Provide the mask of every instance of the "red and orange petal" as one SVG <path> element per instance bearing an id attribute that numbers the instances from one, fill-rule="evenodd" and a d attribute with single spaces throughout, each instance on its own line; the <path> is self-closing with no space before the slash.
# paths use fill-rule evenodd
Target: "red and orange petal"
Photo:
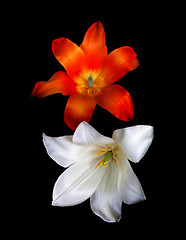
<path id="1" fill-rule="evenodd" d="M 105 80 L 104 81 L 105 86 L 108 85 L 109 85 L 115 82 L 121 78 L 127 73 L 130 71 L 135 69 L 139 64 L 139 63 L 136 57 L 137 57 L 136 53 L 134 51 L 131 47 L 125 46 L 112 51 L 105 59 L 100 75 L 100 77 Z"/>
<path id="2" fill-rule="evenodd" d="M 108 53 L 105 41 L 105 32 L 103 27 L 101 23 L 100 22 L 96 22 L 88 29 L 84 37 L 84 39 L 80 47 L 84 52 L 86 57 L 86 67 L 87 69 L 98 70 L 100 69 L 107 54 Z"/>
<path id="3" fill-rule="evenodd" d="M 69 97 L 65 110 L 64 116 L 64 120 L 69 127 L 73 130 L 75 130 L 79 124 L 83 121 L 89 122 L 93 113 L 96 103 L 94 99 L 87 96 L 79 95 L 73 95 Z"/>
<path id="4" fill-rule="evenodd" d="M 68 74 L 71 78 L 78 76 L 81 71 L 83 66 L 84 66 L 85 60 L 85 55 L 82 49 L 76 45 L 76 44 L 69 40 L 65 38 L 58 38 L 60 39 L 55 39 L 52 43 L 52 49 L 53 53 L 56 58 L 63 66 L 66 70 Z"/>
<path id="5" fill-rule="evenodd" d="M 56 72 L 47 82 L 41 81 L 37 82 L 35 86 L 31 95 L 32 97 L 36 96 L 37 97 L 45 97 L 49 95 L 57 93 L 61 93 L 64 95 L 69 95 L 74 94 L 77 92 L 76 85 L 72 79 L 64 72 L 62 71 L 58 71 L 60 72 Z"/>
<path id="6" fill-rule="evenodd" d="M 127 90 L 122 87 L 122 86 L 114 84 L 106 87 L 102 89 L 101 94 L 100 94 L 96 96 L 95 97 L 96 100 L 98 105 L 106 109 L 115 116 L 121 120 L 128 121 L 132 119 L 134 114 L 133 103 L 130 95 Z"/>

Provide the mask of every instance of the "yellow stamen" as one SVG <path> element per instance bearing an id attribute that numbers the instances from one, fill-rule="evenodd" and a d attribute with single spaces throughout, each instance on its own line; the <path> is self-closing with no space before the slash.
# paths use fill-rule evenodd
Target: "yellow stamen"
<path id="1" fill-rule="evenodd" d="M 108 170 L 108 174 L 110 174 L 110 164 L 112 163 L 109 162 Z"/>
<path id="2" fill-rule="evenodd" d="M 95 167 L 95 169 L 99 166 L 104 159 L 102 159 Z"/>
<path id="3" fill-rule="evenodd" d="M 103 147 L 102 151 L 108 151 L 108 149 L 104 148 Z"/>
<path id="4" fill-rule="evenodd" d="M 93 156 L 100 155 L 109 150 L 105 148 L 104 149 L 103 147 L 102 152 L 99 152 L 93 155 Z"/>
<path id="5" fill-rule="evenodd" d="M 117 166 L 117 162 L 116 158 L 114 158 L 115 153 L 116 155 L 115 151 L 111 150 L 110 152 L 108 149 L 104 148 L 100 150 L 102 151 L 100 152 L 99 152 L 93 155 L 93 156 L 100 155 L 104 154 L 104 159 L 103 159 L 98 163 L 97 164 L 95 167 L 95 170 L 98 166 L 102 165 L 105 168 L 106 167 L 108 162 L 109 162 L 108 167 L 108 173 L 110 174 L 111 159 L 112 160 L 113 160 L 115 164 L 116 168 Z"/>
<path id="6" fill-rule="evenodd" d="M 103 152 L 99 152 L 93 155 L 94 156 L 103 154 Z"/>

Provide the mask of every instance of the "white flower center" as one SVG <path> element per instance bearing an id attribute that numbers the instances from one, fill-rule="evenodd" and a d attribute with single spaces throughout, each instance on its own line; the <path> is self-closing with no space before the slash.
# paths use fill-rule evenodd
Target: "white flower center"
<path id="1" fill-rule="evenodd" d="M 110 169 L 111 161 L 113 160 L 115 164 L 116 168 L 117 166 L 116 154 L 115 149 L 110 150 L 106 148 L 105 148 L 101 150 L 102 151 L 95 154 L 94 155 L 94 156 L 98 155 L 102 155 L 104 156 L 103 160 L 102 158 L 95 167 L 95 170 L 98 166 L 102 167 L 103 165 L 104 169 L 107 165 L 108 162 L 108 172 L 110 175 Z"/>

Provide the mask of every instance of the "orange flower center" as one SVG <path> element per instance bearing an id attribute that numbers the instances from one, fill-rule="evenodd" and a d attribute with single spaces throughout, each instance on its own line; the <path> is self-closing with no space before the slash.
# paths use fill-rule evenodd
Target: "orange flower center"
<path id="1" fill-rule="evenodd" d="M 92 97 L 99 94 L 101 90 L 101 89 L 104 85 L 102 80 L 103 80 L 100 76 L 99 72 L 94 70 L 92 71 L 82 71 L 82 73 L 77 77 L 76 77 L 75 81 L 77 85 L 77 90 L 80 94 L 88 96 L 92 96 Z"/>

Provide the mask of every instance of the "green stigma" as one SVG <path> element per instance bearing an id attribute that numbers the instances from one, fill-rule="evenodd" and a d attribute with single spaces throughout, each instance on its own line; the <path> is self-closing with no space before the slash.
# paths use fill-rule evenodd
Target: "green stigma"
<path id="1" fill-rule="evenodd" d="M 89 88 L 93 88 L 93 76 L 90 72 L 90 75 L 88 77 L 88 86 Z"/>
<path id="2" fill-rule="evenodd" d="M 113 156 L 113 152 L 112 151 L 108 151 L 105 155 L 105 156 L 102 162 L 101 163 L 102 166 L 105 167 L 110 158 Z"/>

